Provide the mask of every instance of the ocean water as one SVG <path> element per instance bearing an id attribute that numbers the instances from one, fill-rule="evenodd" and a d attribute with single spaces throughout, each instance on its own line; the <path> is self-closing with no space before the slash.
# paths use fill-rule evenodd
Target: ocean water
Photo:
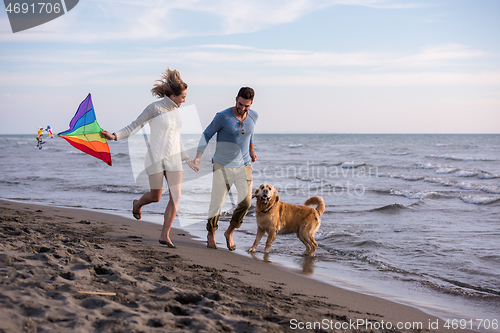
<path id="1" fill-rule="evenodd" d="M 474 319 L 473 328 L 486 332 L 500 331 L 493 328 L 478 327 L 476 319 L 500 320 L 500 135 L 410 135 L 298 134 L 288 135 L 256 134 L 255 147 L 259 159 L 254 165 L 254 189 L 262 183 L 270 183 L 280 191 L 280 200 L 294 204 L 302 204 L 309 196 L 320 195 L 325 199 L 326 208 L 316 239 L 320 245 L 313 259 L 301 255 L 305 248 L 295 235 L 278 235 L 268 256 L 257 252 L 255 259 L 287 266 L 293 270 L 344 288 L 382 297 L 420 308 L 443 319 Z M 0 198 L 50 205 L 98 210 L 130 216 L 131 203 L 146 190 L 136 183 L 137 156 L 141 156 L 142 134 L 120 142 L 110 142 L 113 166 L 79 152 L 61 138 L 47 139 L 42 150 L 37 150 L 35 136 L 17 135 L 1 135 L 0 140 Z M 206 238 L 205 223 L 211 188 L 211 167 L 207 152 L 198 174 L 185 167 L 181 205 L 174 226 L 182 228 L 201 239 Z M 239 253 L 244 256 L 254 241 L 256 229 L 254 207 L 251 208 L 242 227 L 234 234 Z M 143 219 L 161 224 L 169 193 L 165 189 L 163 201 L 143 207 Z M 237 194 L 233 191 L 222 208 L 228 215 L 222 217 L 217 238 L 220 247 L 225 246 L 223 234 Z M 184 135 L 184 142 L 193 157 L 198 137 L 194 135 Z M 264 247 L 265 236 L 258 249 Z"/>

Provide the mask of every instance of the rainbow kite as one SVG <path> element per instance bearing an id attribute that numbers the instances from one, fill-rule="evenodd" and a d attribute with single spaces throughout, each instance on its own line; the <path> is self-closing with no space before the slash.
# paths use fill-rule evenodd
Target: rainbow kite
<path id="1" fill-rule="evenodd" d="M 97 122 L 91 97 L 90 93 L 80 105 L 76 113 L 69 124 L 70 128 L 66 131 L 57 134 L 68 141 L 72 146 L 86 153 L 104 161 L 110 166 L 112 165 L 110 151 L 105 136 L 101 133 L 102 129 Z"/>

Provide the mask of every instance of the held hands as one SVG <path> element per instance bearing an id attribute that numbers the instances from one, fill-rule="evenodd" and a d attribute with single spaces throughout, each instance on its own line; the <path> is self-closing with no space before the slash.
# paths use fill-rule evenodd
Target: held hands
<path id="1" fill-rule="evenodd" d="M 193 160 L 188 160 L 187 163 L 190 168 L 196 172 L 200 171 L 199 170 L 198 164 Z"/>
<path id="2" fill-rule="evenodd" d="M 199 171 L 199 167 L 200 159 L 199 157 L 196 157 L 193 161 L 194 165 L 198 168 Z"/>

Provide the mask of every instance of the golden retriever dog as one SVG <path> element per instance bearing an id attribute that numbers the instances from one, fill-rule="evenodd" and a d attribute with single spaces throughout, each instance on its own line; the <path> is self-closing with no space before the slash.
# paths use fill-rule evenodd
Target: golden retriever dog
<path id="1" fill-rule="evenodd" d="M 304 254 L 312 256 L 316 250 L 318 245 L 314 238 L 314 236 L 320 226 L 320 216 L 324 213 L 325 209 L 324 200 L 318 196 L 314 196 L 310 198 L 303 205 L 298 205 L 288 204 L 279 200 L 278 192 L 272 185 L 266 184 L 262 184 L 254 193 L 252 198 L 257 197 L 256 212 L 256 219 L 258 228 L 255 240 L 253 246 L 247 251 L 255 252 L 256 248 L 264 234 L 267 232 L 268 236 L 265 247 L 264 253 L 268 253 L 272 243 L 275 239 L 277 234 L 297 233 L 298 238 L 303 242 L 306 247 Z M 316 208 L 308 207 L 315 204 Z"/>

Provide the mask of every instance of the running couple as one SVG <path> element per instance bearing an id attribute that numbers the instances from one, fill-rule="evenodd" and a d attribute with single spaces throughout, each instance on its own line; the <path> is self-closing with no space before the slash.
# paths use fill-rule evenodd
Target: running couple
<path id="1" fill-rule="evenodd" d="M 178 71 L 168 69 L 151 89 L 152 95 L 162 99 L 147 106 L 138 118 L 129 125 L 114 133 L 103 130 L 102 132 L 108 140 L 119 140 L 124 139 L 136 133 L 148 123 L 151 129 L 150 144 L 145 160 L 145 170 L 148 176 L 150 188 L 140 199 L 133 201 L 133 214 L 136 219 L 140 219 L 142 206 L 161 200 L 164 178 L 166 179 L 169 191 L 169 201 L 165 210 L 163 227 L 158 242 L 171 248 L 176 248 L 170 238 L 170 231 L 179 205 L 182 185 L 183 161 L 195 172 L 199 171 L 200 159 L 212 137 L 217 134 L 216 150 L 212 159 L 213 165 L 213 179 L 207 226 L 207 247 L 216 249 L 215 232 L 218 228 L 218 222 L 224 200 L 230 188 L 234 183 L 238 194 L 238 206 L 234 211 L 228 228 L 224 234 L 228 249 L 233 252 L 236 248 L 233 238 L 233 231 L 241 226 L 243 219 L 251 205 L 252 182 L 252 170 L 251 163 L 257 160 L 253 145 L 254 129 L 258 116 L 256 112 L 250 109 L 254 98 L 254 89 L 242 86 L 237 95 L 235 105 L 217 113 L 202 135 L 198 147 L 197 154 L 194 160 L 190 160 L 183 145 L 180 134 L 182 123 L 178 108 L 185 102 L 188 85 L 182 80 Z"/>

